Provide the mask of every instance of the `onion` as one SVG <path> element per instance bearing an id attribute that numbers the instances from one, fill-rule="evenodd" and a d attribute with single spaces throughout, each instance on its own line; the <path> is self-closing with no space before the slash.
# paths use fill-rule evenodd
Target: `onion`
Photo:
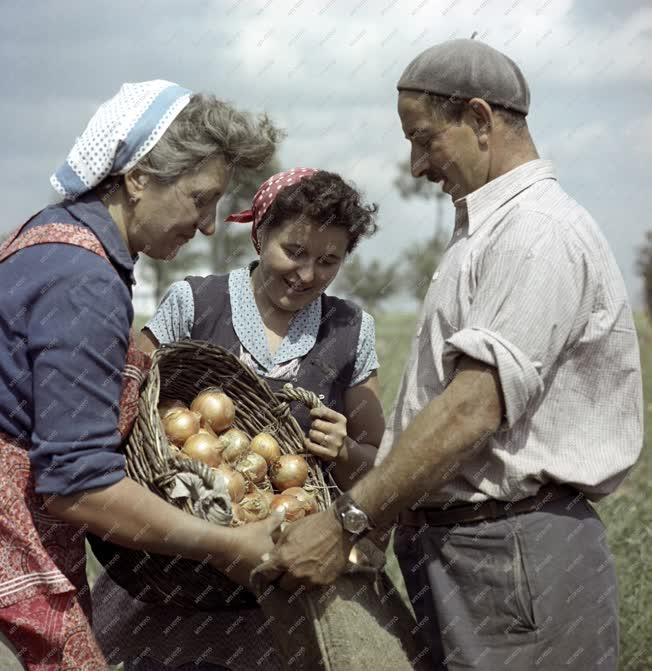
<path id="1" fill-rule="evenodd" d="M 236 526 L 245 522 L 242 516 L 241 510 L 239 504 L 233 502 L 231 506 L 232 508 L 232 518 L 231 525 Z"/>
<path id="2" fill-rule="evenodd" d="M 279 444 L 275 438 L 268 433 L 263 432 L 256 435 L 252 440 L 249 448 L 254 452 L 261 455 L 269 463 L 281 456 L 281 452 Z"/>
<path id="3" fill-rule="evenodd" d="M 299 500 L 303 505 L 305 509 L 305 514 L 308 515 L 318 512 L 318 507 L 316 497 L 301 487 L 291 487 L 283 491 L 283 495 L 288 495 L 293 496 Z"/>
<path id="4" fill-rule="evenodd" d="M 200 432 L 206 432 L 215 437 L 218 438 L 218 434 L 213 430 L 211 426 L 208 422 L 203 416 L 200 420 Z"/>
<path id="5" fill-rule="evenodd" d="M 217 389 L 212 388 L 203 391 L 193 400 L 190 409 L 199 413 L 207 422 L 215 432 L 220 432 L 225 430 L 232 425 L 235 417 L 235 407 L 232 400 L 225 394 Z"/>
<path id="6" fill-rule="evenodd" d="M 260 494 L 267 502 L 270 507 L 275 495 L 272 491 L 268 490 L 260 490 Z"/>
<path id="7" fill-rule="evenodd" d="M 264 479 L 267 474 L 267 462 L 260 455 L 250 452 L 243 457 L 235 466 L 235 468 L 238 472 L 242 473 L 244 477 L 254 483 L 259 483 Z"/>
<path id="8" fill-rule="evenodd" d="M 244 432 L 234 428 L 227 431 L 218 437 L 222 446 L 222 455 L 224 460 L 231 464 L 235 464 L 246 455 L 249 450 L 250 440 Z"/>
<path id="9" fill-rule="evenodd" d="M 158 407 L 158 411 L 162 420 L 169 414 L 173 411 L 182 409 L 187 410 L 190 408 L 179 399 L 164 399 L 159 402 Z"/>
<path id="10" fill-rule="evenodd" d="M 282 492 L 291 487 L 301 487 L 304 485 L 308 475 L 308 465 L 305 459 L 298 455 L 281 455 L 277 460 L 273 461 L 270 467 L 270 479 L 275 489 Z"/>
<path id="11" fill-rule="evenodd" d="M 200 427 L 200 414 L 188 410 L 179 409 L 181 410 L 173 410 L 162 420 L 166 435 L 171 442 L 178 446 L 182 446 L 189 437 L 197 433 Z"/>
<path id="12" fill-rule="evenodd" d="M 206 432 L 192 435 L 184 442 L 182 450 L 183 455 L 195 460 L 200 461 L 212 467 L 216 467 L 220 465 L 221 459 L 218 440 Z"/>
<path id="13" fill-rule="evenodd" d="M 225 464 L 221 464 L 214 470 L 222 476 L 225 481 L 232 502 L 239 503 L 245 495 L 246 485 L 244 478 L 241 474 Z"/>
<path id="14" fill-rule="evenodd" d="M 271 505 L 272 511 L 282 511 L 285 515 L 285 521 L 290 522 L 295 521 L 305 516 L 306 512 L 304 506 L 296 497 L 283 494 L 274 495 Z"/>
<path id="15" fill-rule="evenodd" d="M 270 511 L 270 506 L 264 497 L 255 492 L 245 496 L 239 504 L 240 512 L 240 517 L 246 522 L 250 522 L 262 520 L 268 516 Z"/>

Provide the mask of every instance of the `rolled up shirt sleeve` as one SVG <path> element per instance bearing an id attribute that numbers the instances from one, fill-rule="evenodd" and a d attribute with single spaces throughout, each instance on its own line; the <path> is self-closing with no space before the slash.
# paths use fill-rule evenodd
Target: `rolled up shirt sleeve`
<path id="1" fill-rule="evenodd" d="M 465 355 L 494 367 L 498 370 L 505 407 L 505 416 L 501 429 L 511 428 L 525 414 L 535 406 L 545 388 L 546 379 L 558 357 L 578 334 L 578 325 L 590 311 L 588 266 L 568 224 L 556 221 L 537 213 L 520 213 L 518 221 L 504 223 L 505 230 L 478 262 L 471 305 L 460 329 L 445 341 L 442 357 L 445 368 L 454 369 L 456 358 Z"/>
<path id="2" fill-rule="evenodd" d="M 29 456 L 35 478 L 36 493 L 65 495 L 113 484 L 125 476 L 125 460 L 119 449 L 122 441 L 118 428 L 122 376 L 128 345 L 128 336 L 133 314 L 128 289 L 108 263 L 90 252 L 58 244 L 58 249 L 48 259 L 50 279 L 31 306 L 28 324 L 28 352 L 33 365 L 33 423 Z M 70 255 L 75 255 L 75 273 L 70 273 Z"/>

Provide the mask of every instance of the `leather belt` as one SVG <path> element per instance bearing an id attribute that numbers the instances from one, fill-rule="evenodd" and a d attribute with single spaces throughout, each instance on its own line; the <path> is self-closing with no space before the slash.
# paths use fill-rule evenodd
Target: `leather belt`
<path id="1" fill-rule="evenodd" d="M 536 495 L 514 502 L 492 499 L 482 502 L 453 506 L 446 509 L 438 508 L 422 508 L 402 511 L 399 516 L 399 524 L 415 527 L 432 526 L 448 526 L 460 523 L 468 523 L 491 519 L 496 519 L 539 510 L 548 503 L 569 496 L 583 496 L 578 490 L 568 485 L 551 484 L 542 486 Z"/>

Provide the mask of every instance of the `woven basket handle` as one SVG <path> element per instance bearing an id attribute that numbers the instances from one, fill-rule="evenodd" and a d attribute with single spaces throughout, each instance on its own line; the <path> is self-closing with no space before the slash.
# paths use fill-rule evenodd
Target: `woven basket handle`
<path id="1" fill-rule="evenodd" d="M 281 391 L 275 394 L 277 399 L 282 402 L 297 401 L 302 403 L 307 406 L 308 409 L 312 409 L 321 406 L 322 402 L 316 394 L 300 387 L 295 387 L 290 383 L 286 383 Z"/>

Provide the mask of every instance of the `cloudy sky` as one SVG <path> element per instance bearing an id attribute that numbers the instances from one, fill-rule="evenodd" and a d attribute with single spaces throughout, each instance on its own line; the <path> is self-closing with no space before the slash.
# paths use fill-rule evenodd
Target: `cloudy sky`
<path id="1" fill-rule="evenodd" d="M 409 147 L 402 134 L 396 111 L 395 83 L 410 59 L 437 42 L 478 32 L 478 37 L 517 60 L 528 80 L 532 96 L 529 124 L 541 156 L 555 161 L 562 186 L 593 214 L 612 246 L 635 306 L 641 306 L 641 287 L 634 268 L 636 251 L 651 223 L 652 95 L 652 8 L 645 2 L 598 0 L 290 0 L 286 2 L 231 0 L 115 0 L 111 2 L 10 3 L 3 1 L 2 58 L 0 115 L 5 149 L 0 156 L 5 215 L 0 224 L 0 234 L 12 228 L 52 199 L 48 176 L 58 166 L 98 105 L 126 82 L 164 77 L 197 91 L 209 91 L 252 111 L 266 110 L 288 133 L 280 154 L 283 166 L 308 165 L 340 172 L 380 205 L 380 233 L 359 248 L 364 258 L 400 258 L 401 250 L 433 233 L 434 207 L 425 202 L 400 200 L 393 185 L 397 161 L 407 158 Z M 447 227 L 452 223 L 452 204 L 446 204 Z"/>

